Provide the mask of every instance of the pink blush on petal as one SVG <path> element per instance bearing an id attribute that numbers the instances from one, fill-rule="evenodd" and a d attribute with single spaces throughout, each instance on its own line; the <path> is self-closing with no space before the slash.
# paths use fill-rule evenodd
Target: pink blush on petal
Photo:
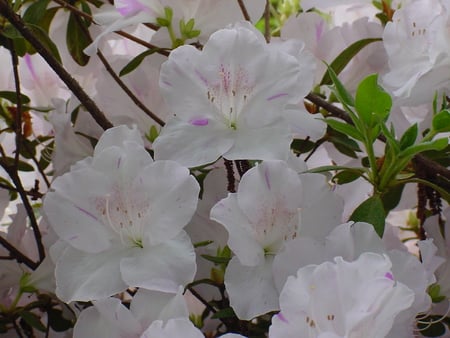
<path id="1" fill-rule="evenodd" d="M 200 118 L 198 119 L 193 119 L 188 122 L 191 124 L 197 126 L 204 126 L 208 125 L 209 121 L 207 118 Z"/>

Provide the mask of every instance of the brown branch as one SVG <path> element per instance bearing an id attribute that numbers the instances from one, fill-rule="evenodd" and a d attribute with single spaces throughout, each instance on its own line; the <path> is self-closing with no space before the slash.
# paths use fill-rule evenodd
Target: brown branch
<path id="1" fill-rule="evenodd" d="M 79 84 L 62 66 L 58 61 L 31 31 L 26 25 L 22 18 L 15 13 L 6 0 L 0 0 L 0 14 L 7 19 L 22 35 L 35 49 L 44 59 L 60 78 L 80 101 L 98 124 L 105 130 L 113 126 L 103 113 L 97 106 L 94 101 L 90 98 Z"/>
<path id="2" fill-rule="evenodd" d="M 270 0 L 266 0 L 266 4 L 264 12 L 264 20 L 265 26 L 264 31 L 264 35 L 267 43 L 269 43 L 271 38 L 270 19 Z"/>
<path id="3" fill-rule="evenodd" d="M 36 189 L 34 188 L 24 192 L 34 200 L 36 200 L 45 196 Z M 0 188 L 3 189 L 13 192 L 16 192 L 17 194 L 18 190 L 17 189 L 0 182 Z"/>
<path id="4" fill-rule="evenodd" d="M 154 45 L 136 37 L 130 34 L 123 31 L 115 31 L 115 33 L 128 39 L 142 45 L 143 46 L 149 48 L 147 49 L 152 49 L 156 50 L 156 53 L 166 56 L 167 56 L 171 53 L 167 49 L 161 48 Z"/>
<path id="5" fill-rule="evenodd" d="M 20 149 L 22 137 L 22 105 L 20 83 L 20 79 L 19 75 L 18 68 L 19 63 L 13 40 L 9 39 L 10 45 L 10 50 L 11 58 L 13 69 L 13 74 L 15 86 L 16 98 L 15 127 L 14 125 L 15 133 L 15 137 L 16 149 L 14 159 L 14 164 L 17 169 L 19 162 Z"/>
<path id="6" fill-rule="evenodd" d="M 39 263 L 33 261 L 24 254 L 14 246 L 1 236 L 0 237 L 0 245 L 1 245 L 7 250 L 8 250 L 13 258 L 17 260 L 18 263 L 22 263 L 29 267 L 30 269 L 35 270 L 39 265 Z"/>
<path id="7" fill-rule="evenodd" d="M 165 122 L 161 119 L 155 114 L 146 107 L 139 99 L 127 86 L 115 72 L 99 49 L 97 54 L 103 64 L 108 72 L 122 89 L 130 98 L 133 102 L 138 107 L 147 115 L 151 118 L 161 126 L 165 126 Z"/>
<path id="8" fill-rule="evenodd" d="M 251 21 L 251 19 L 249 15 L 245 5 L 243 1 L 244 0 L 237 0 L 240 8 L 244 17 L 245 20 L 247 21 Z"/>
<path id="9" fill-rule="evenodd" d="M 42 241 L 42 237 L 34 212 L 20 178 L 17 172 L 17 167 L 10 165 L 3 160 L 3 158 L 0 158 L 0 165 L 7 173 L 11 179 L 15 186 L 24 206 L 30 221 L 30 225 L 33 231 L 39 256 L 41 262 L 45 257 L 45 250 Z"/>

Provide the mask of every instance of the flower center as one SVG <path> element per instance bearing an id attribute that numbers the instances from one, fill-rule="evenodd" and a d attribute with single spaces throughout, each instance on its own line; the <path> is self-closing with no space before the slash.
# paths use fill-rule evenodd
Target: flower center
<path id="1" fill-rule="evenodd" d="M 232 129 L 236 129 L 239 115 L 242 111 L 253 89 L 253 84 L 251 84 L 247 73 L 241 66 L 228 65 L 220 64 L 218 71 L 218 81 L 212 84 L 208 84 L 207 99 L 218 108 L 221 113 L 221 118 L 226 125 Z"/>
<path id="2" fill-rule="evenodd" d="M 101 211 L 104 218 L 104 223 L 108 225 L 114 232 L 118 234 L 122 243 L 127 246 L 138 247 L 143 248 L 143 243 L 144 225 L 142 220 L 145 210 L 131 201 L 126 191 L 120 191 L 106 196 L 104 203 L 104 209 Z"/>

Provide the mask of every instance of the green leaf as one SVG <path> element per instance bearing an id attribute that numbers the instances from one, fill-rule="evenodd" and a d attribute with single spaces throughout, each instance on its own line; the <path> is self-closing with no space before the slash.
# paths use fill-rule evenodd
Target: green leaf
<path id="1" fill-rule="evenodd" d="M 202 254 L 201 257 L 216 264 L 228 264 L 228 262 L 232 259 L 229 257 L 211 256 L 209 256 L 211 255 Z"/>
<path id="2" fill-rule="evenodd" d="M 42 332 L 44 332 L 46 331 L 46 327 L 44 326 L 40 320 L 40 317 L 33 313 L 28 311 L 24 311 L 20 313 L 21 318 L 29 325 L 34 328 Z"/>
<path id="3" fill-rule="evenodd" d="M 386 215 L 381 198 L 376 195 L 369 198 L 362 203 L 356 208 L 352 214 L 349 219 L 356 222 L 365 222 L 373 225 L 376 232 L 381 238 L 384 232 L 385 223 L 385 219 Z"/>
<path id="4" fill-rule="evenodd" d="M 363 175 L 363 172 L 360 170 L 344 170 L 336 174 L 332 179 L 332 181 L 340 185 L 346 184 L 354 181 Z"/>
<path id="5" fill-rule="evenodd" d="M 450 132 L 450 110 L 443 110 L 433 116 L 432 125 L 433 129 L 438 132 Z"/>
<path id="6" fill-rule="evenodd" d="M 400 149 L 403 150 L 413 145 L 415 142 L 417 138 L 418 134 L 418 126 L 416 122 L 415 124 L 409 127 L 402 136 L 399 143 L 400 143 Z"/>
<path id="7" fill-rule="evenodd" d="M 21 161 L 19 161 L 18 164 L 18 170 L 28 172 L 34 171 L 34 167 L 29 164 L 25 162 Z M 11 157 L 4 157 L 0 160 L 4 163 L 2 164 L 10 167 L 14 166 L 15 162 L 15 159 Z"/>
<path id="8" fill-rule="evenodd" d="M 69 17 L 66 34 L 66 42 L 68 50 L 72 57 L 75 62 L 81 66 L 85 66 L 89 62 L 90 58 L 88 55 L 84 54 L 83 50 L 93 42 L 90 36 L 86 33 L 88 25 L 75 14 L 71 13 Z"/>
<path id="9" fill-rule="evenodd" d="M 10 39 L 19 39 L 23 38 L 21 34 L 14 26 L 10 24 L 6 24 L 1 30 L 0 33 L 4 36 Z"/>
<path id="10" fill-rule="evenodd" d="M 385 121 L 389 114 L 392 104 L 392 100 L 389 94 L 380 87 L 377 82 L 378 74 L 372 74 L 362 80 L 357 89 L 355 99 L 355 107 L 361 119 L 367 127 L 371 128 L 380 121 Z"/>
<path id="11" fill-rule="evenodd" d="M 294 139 L 291 144 L 291 149 L 294 150 L 295 153 L 305 153 L 310 151 L 315 148 L 315 143 L 309 140 L 295 139 Z"/>
<path id="12" fill-rule="evenodd" d="M 383 40 L 380 38 L 366 38 L 355 42 L 349 46 L 338 55 L 329 66 L 337 75 L 341 72 L 356 54 L 366 46 L 374 42 Z M 329 72 L 326 72 L 321 80 L 320 85 L 330 85 L 332 82 Z"/>
<path id="13" fill-rule="evenodd" d="M 335 89 L 335 94 L 339 100 L 339 101 L 348 106 L 352 106 L 352 108 L 355 104 L 354 100 L 351 94 L 346 90 L 344 86 L 338 78 L 336 74 L 332 68 L 328 65 L 327 64 L 328 69 L 328 73 L 334 85 Z"/>
<path id="14" fill-rule="evenodd" d="M 74 325 L 72 321 L 67 319 L 63 316 L 63 312 L 60 310 L 52 308 L 52 309 L 48 310 L 47 315 L 48 313 L 48 319 L 49 325 L 54 331 L 59 332 L 63 332 L 73 327 L 73 325 Z"/>
<path id="15" fill-rule="evenodd" d="M 446 299 L 446 296 L 441 294 L 441 288 L 439 284 L 436 283 L 429 286 L 427 291 L 432 300 L 433 303 L 437 303 L 441 302 Z"/>
<path id="16" fill-rule="evenodd" d="M 342 170 L 355 171 L 361 172 L 362 174 L 366 172 L 366 170 L 362 168 L 349 167 L 345 166 L 331 165 L 327 166 L 322 166 L 307 170 L 305 173 L 321 173 L 325 172 Z"/>
<path id="17" fill-rule="evenodd" d="M 433 141 L 425 142 L 414 145 L 402 151 L 399 155 L 399 157 L 405 158 L 414 156 L 415 155 L 422 152 L 432 150 L 441 150 L 447 147 L 448 142 L 448 138 L 442 138 Z"/>
<path id="18" fill-rule="evenodd" d="M 429 317 L 430 318 L 421 319 L 420 323 L 418 321 L 417 327 L 421 335 L 427 337 L 443 337 L 446 331 L 446 327 L 445 326 L 442 322 L 438 321 L 436 323 L 436 318 Z M 431 324 L 426 324 L 427 320 L 433 321 L 434 323 L 430 325 Z"/>
<path id="19" fill-rule="evenodd" d="M 193 30 L 195 23 L 195 21 L 192 17 L 185 25 L 186 34 L 187 32 L 191 32 Z"/>
<path id="20" fill-rule="evenodd" d="M 165 17 L 170 23 L 172 20 L 173 16 L 173 12 L 172 8 L 167 6 L 167 7 L 164 8 L 165 16 Z"/>
<path id="21" fill-rule="evenodd" d="M 383 204 L 383 207 L 386 213 L 393 209 L 397 206 L 400 201 L 405 184 L 397 184 L 381 195 L 381 199 Z"/>
<path id="22" fill-rule="evenodd" d="M 157 18 L 156 17 L 156 21 L 158 25 L 162 27 L 166 27 L 170 26 L 171 22 L 164 18 L 159 18 L 161 17 Z"/>
<path id="23" fill-rule="evenodd" d="M 227 307 L 229 308 L 222 309 L 213 314 L 211 318 L 215 319 L 226 318 L 231 318 L 236 317 L 236 315 L 231 307 Z"/>
<path id="24" fill-rule="evenodd" d="M 347 123 L 341 122 L 337 120 L 333 119 L 327 119 L 329 118 L 323 120 L 331 127 L 339 132 L 343 134 L 345 134 L 357 140 L 362 141 L 364 140 L 363 136 L 354 126 Z"/>
<path id="25" fill-rule="evenodd" d="M 119 73 L 120 78 L 121 77 L 131 72 L 137 68 L 147 56 L 151 55 L 161 49 L 158 48 L 153 48 L 155 49 L 150 49 L 146 51 L 141 53 L 135 57 L 126 65 L 125 65 Z"/>
<path id="26" fill-rule="evenodd" d="M 46 14 L 47 8 L 48 5 L 50 1 L 48 0 L 39 0 L 35 2 L 34 2 L 28 7 L 23 16 L 23 19 L 25 22 L 37 25 L 41 25 L 40 24 Z"/>
<path id="27" fill-rule="evenodd" d="M 212 240 L 208 240 L 204 241 L 193 243 L 194 248 L 209 246 L 207 245 L 211 244 L 215 242 Z"/>
<path id="28" fill-rule="evenodd" d="M 56 45 L 55 44 L 49 37 L 47 33 L 44 29 L 39 26 L 29 23 L 26 25 L 32 32 L 40 41 L 52 55 L 55 59 L 56 58 L 59 63 L 62 63 L 60 55 Z"/>
<path id="29" fill-rule="evenodd" d="M 12 91 L 0 91 L 0 98 L 3 98 L 11 102 L 12 103 L 17 104 L 17 97 L 16 92 Z M 26 104 L 30 102 L 30 101 L 29 97 L 23 94 L 21 94 L 20 99 L 21 97 L 21 102 L 22 104 Z"/>

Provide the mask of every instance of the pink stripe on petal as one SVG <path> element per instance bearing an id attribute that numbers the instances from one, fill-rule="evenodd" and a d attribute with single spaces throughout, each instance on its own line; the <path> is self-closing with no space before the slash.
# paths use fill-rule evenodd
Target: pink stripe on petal
<path id="1" fill-rule="evenodd" d="M 200 118 L 198 119 L 194 119 L 190 120 L 190 124 L 197 126 L 204 126 L 208 125 L 209 121 L 207 118 Z"/>
<path id="2" fill-rule="evenodd" d="M 388 272 L 385 274 L 385 277 L 391 280 L 394 280 L 392 273 Z"/>
<path id="3" fill-rule="evenodd" d="M 286 93 L 278 93 L 280 94 L 276 94 L 267 98 L 267 101 L 270 101 L 281 97 L 288 96 L 288 94 Z"/>
<path id="4" fill-rule="evenodd" d="M 284 317 L 282 313 L 281 312 L 277 314 L 277 316 L 281 321 L 285 323 L 289 323 L 288 320 Z"/>

